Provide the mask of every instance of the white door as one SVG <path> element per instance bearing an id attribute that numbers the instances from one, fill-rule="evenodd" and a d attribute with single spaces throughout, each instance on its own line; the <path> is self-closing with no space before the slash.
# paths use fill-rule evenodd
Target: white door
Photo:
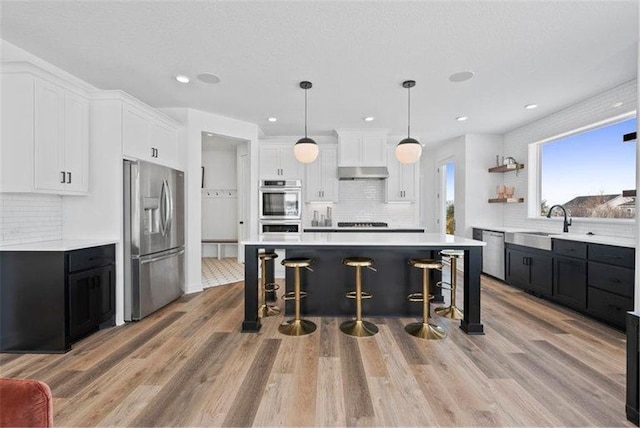
<path id="1" fill-rule="evenodd" d="M 83 192 L 88 192 L 89 138 L 89 112 L 87 100 L 67 92 L 64 97 L 64 169 L 67 173 L 67 178 L 64 190 Z"/>
<path id="2" fill-rule="evenodd" d="M 175 129 L 161 123 L 155 122 L 151 124 L 151 138 L 150 143 L 152 148 L 156 149 L 155 155 L 156 159 L 155 161 L 164 165 L 172 166 L 175 165 L 177 138 L 177 133 Z"/>
<path id="3" fill-rule="evenodd" d="M 272 147 L 264 146 L 266 147 L 260 147 L 259 152 L 259 165 L 260 177 L 261 179 L 270 178 L 278 178 L 282 177 L 279 159 L 280 151 L 279 147 L 270 146 Z"/>
<path id="4" fill-rule="evenodd" d="M 57 86 L 41 80 L 37 79 L 35 89 L 35 188 L 41 190 L 58 190 L 63 189 L 67 180 L 67 175 L 64 169 L 64 137 L 63 122 L 64 94 L 62 89 Z"/>
<path id="5" fill-rule="evenodd" d="M 123 108 L 123 128 L 122 135 L 123 153 L 137 159 L 148 160 L 152 160 L 152 153 L 150 145 L 150 119 L 144 113 L 124 103 Z"/>
<path id="6" fill-rule="evenodd" d="M 338 202 L 338 190 L 337 167 L 337 148 L 334 146 L 321 148 L 320 157 L 316 163 L 319 162 L 319 167 L 320 185 L 318 190 L 321 191 L 321 200 L 328 201 Z"/>
<path id="7" fill-rule="evenodd" d="M 294 144 L 293 143 L 290 145 L 286 145 L 280 148 L 279 153 L 280 162 L 279 162 L 281 170 L 281 176 L 286 179 L 295 179 L 299 180 L 303 178 L 303 165 L 296 159 L 294 155 L 293 148 Z"/>

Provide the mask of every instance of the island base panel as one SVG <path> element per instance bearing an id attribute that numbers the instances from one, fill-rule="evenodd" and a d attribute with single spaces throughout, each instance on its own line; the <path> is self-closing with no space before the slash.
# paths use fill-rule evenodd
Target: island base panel
<path id="1" fill-rule="evenodd" d="M 366 247 L 340 248 L 302 249 L 286 249 L 286 257 L 307 257 L 313 259 L 312 272 L 305 269 L 301 270 L 301 289 L 307 292 L 307 297 L 301 300 L 301 313 L 307 316 L 322 316 L 355 317 L 355 300 L 344 297 L 347 292 L 355 290 L 355 279 L 353 268 L 341 264 L 344 257 L 360 256 L 373 258 L 376 271 L 362 268 L 362 290 L 371 293 L 374 297 L 362 301 L 363 318 L 387 316 L 418 317 L 422 315 L 421 306 L 408 301 L 407 296 L 411 293 L 421 291 L 422 283 L 422 271 L 408 266 L 409 258 L 437 258 L 437 252 L 429 250 L 413 250 L 375 249 Z M 441 272 L 433 271 L 431 281 L 431 293 L 441 297 L 441 289 L 434 284 L 441 279 Z M 286 277 L 286 291 L 293 291 L 293 274 Z M 285 302 L 285 314 L 292 315 L 294 310 L 293 302 Z"/>

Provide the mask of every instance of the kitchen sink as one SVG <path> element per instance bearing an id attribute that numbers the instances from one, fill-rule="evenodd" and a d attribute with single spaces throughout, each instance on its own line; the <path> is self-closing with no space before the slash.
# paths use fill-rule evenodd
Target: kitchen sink
<path id="1" fill-rule="evenodd" d="M 552 239 L 550 236 L 554 233 L 538 232 L 532 231 L 534 232 L 521 232 L 505 233 L 505 242 L 544 250 L 551 251 L 552 247 Z"/>

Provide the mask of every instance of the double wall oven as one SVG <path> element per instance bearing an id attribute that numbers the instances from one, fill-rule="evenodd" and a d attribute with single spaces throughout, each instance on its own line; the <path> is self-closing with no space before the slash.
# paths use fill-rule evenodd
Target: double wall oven
<path id="1" fill-rule="evenodd" d="M 301 226 L 302 220 L 302 188 L 300 180 L 264 180 L 260 181 L 259 196 L 260 224 L 260 233 L 299 233 L 303 230 Z"/>

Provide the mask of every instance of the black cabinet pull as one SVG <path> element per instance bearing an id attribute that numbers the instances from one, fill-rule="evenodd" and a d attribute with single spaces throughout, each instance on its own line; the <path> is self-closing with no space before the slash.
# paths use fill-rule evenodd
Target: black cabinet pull
<path id="1" fill-rule="evenodd" d="M 622 281 L 620 279 L 616 278 L 610 278 L 610 281 L 613 283 L 620 284 Z"/>
<path id="2" fill-rule="evenodd" d="M 65 171 L 61 171 L 62 177 L 61 183 L 66 183 L 66 178 L 65 180 L 66 176 Z"/>
<path id="3" fill-rule="evenodd" d="M 612 304 L 608 304 L 608 306 L 618 311 L 624 310 L 625 309 L 618 306 Z"/>
<path id="4" fill-rule="evenodd" d="M 72 181 L 72 177 L 71 172 L 67 172 L 68 180 L 67 178 L 67 182 L 69 185 Z"/>

